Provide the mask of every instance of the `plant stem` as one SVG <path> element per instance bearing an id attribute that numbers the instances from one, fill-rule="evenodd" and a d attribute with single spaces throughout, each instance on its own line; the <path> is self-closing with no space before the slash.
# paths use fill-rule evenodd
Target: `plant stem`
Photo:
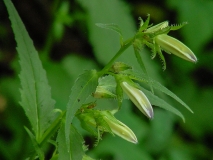
<path id="1" fill-rule="evenodd" d="M 58 129 L 60 127 L 61 121 L 64 117 L 66 112 L 67 111 L 65 111 L 60 114 L 62 115 L 59 115 L 57 119 L 53 122 L 46 132 L 44 133 L 40 141 L 38 142 L 41 147 Z"/>
<path id="2" fill-rule="evenodd" d="M 48 139 L 57 131 L 60 126 L 61 122 L 62 119 L 64 118 L 66 111 L 65 111 L 61 113 L 58 117 L 51 125 L 43 135 L 40 141 L 36 142 L 38 143 L 40 148 L 41 148 Z M 30 158 L 29 160 L 34 160 L 37 154 L 35 150 L 34 152 Z"/>
<path id="3" fill-rule="evenodd" d="M 105 74 L 109 69 L 117 58 L 130 46 L 135 38 L 134 36 L 133 38 L 131 38 L 128 40 L 124 42 L 124 46 L 123 44 L 119 50 L 115 55 L 108 63 L 99 73 L 99 76 L 101 76 Z"/>

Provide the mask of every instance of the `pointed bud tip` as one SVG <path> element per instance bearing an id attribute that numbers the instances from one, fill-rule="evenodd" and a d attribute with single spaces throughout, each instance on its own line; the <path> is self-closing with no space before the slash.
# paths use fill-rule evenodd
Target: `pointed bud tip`
<path id="1" fill-rule="evenodd" d="M 154 113 L 152 108 L 151 111 L 150 109 L 147 115 L 149 119 L 154 119 Z"/>
<path id="2" fill-rule="evenodd" d="M 135 139 L 131 141 L 132 143 L 137 144 L 138 144 L 138 140 L 136 139 Z"/>
<path id="3" fill-rule="evenodd" d="M 197 57 L 194 55 L 192 55 L 191 58 L 194 63 L 198 62 L 197 61 Z"/>

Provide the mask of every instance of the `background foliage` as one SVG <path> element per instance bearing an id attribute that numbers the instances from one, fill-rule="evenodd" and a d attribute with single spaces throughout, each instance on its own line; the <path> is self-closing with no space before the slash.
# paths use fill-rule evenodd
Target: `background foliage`
<path id="1" fill-rule="evenodd" d="M 66 106 L 71 87 L 76 77 L 86 69 L 101 69 L 119 48 L 119 37 L 114 33 L 97 27 L 94 23 L 115 23 L 119 25 L 126 39 L 130 37 L 135 33 L 136 29 L 139 24 L 138 17 L 146 18 L 147 13 L 151 13 L 151 20 L 154 25 L 167 19 L 171 23 L 180 23 L 186 21 L 190 23 L 182 29 L 174 33 L 176 37 L 186 44 L 190 48 L 191 48 L 198 58 L 198 63 L 195 65 L 174 56 L 166 55 L 167 65 L 167 70 L 162 72 L 160 60 L 156 59 L 153 62 L 150 58 L 151 53 L 144 48 L 143 57 L 146 61 L 146 65 L 151 77 L 159 81 L 185 101 L 193 109 L 194 115 L 180 107 L 187 121 L 184 124 L 180 118 L 164 110 L 158 108 L 154 108 L 155 115 L 154 120 L 150 121 L 131 105 L 130 101 L 124 101 L 122 109 L 118 114 L 117 118 L 129 126 L 135 133 L 138 138 L 139 144 L 135 145 L 108 134 L 104 134 L 104 140 L 100 142 L 99 147 L 93 147 L 94 138 L 86 132 L 82 131 L 90 150 L 88 154 L 97 159 L 116 160 L 126 160 L 130 159 L 143 160 L 141 159 L 150 160 L 154 159 L 167 160 L 213 159 L 213 107 L 212 103 L 213 93 L 213 68 L 211 60 L 213 60 L 213 50 L 212 46 L 213 40 L 213 21 L 211 15 L 213 11 L 213 1 L 209 0 L 167 0 L 161 1 L 153 0 L 149 1 L 125 0 L 68 0 L 53 0 L 55 1 L 45 0 L 41 1 L 35 0 L 12 0 L 23 21 L 38 51 L 44 67 L 46 70 L 53 97 L 56 101 L 56 107 L 64 110 Z M 16 46 L 5 6 L 0 0 L 0 159 L 24 159 L 32 149 L 32 144 L 23 126 L 29 126 L 28 120 L 18 102 L 20 101 L 20 82 L 18 76 L 20 72 L 16 50 Z M 125 54 L 120 59 L 125 62 L 131 64 L 135 64 L 134 68 L 138 68 L 132 49 L 128 49 Z M 103 101 L 97 106 L 110 108 L 114 106 L 113 102 Z M 168 98 L 168 101 L 178 107 L 179 105 Z M 46 146 L 46 150 L 52 150 L 51 146 Z M 75 124 L 79 123 L 76 119 Z"/>

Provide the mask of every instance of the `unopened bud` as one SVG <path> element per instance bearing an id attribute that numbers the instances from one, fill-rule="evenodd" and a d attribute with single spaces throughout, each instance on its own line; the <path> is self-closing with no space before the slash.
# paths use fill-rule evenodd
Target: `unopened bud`
<path id="1" fill-rule="evenodd" d="M 152 119 L 154 114 L 153 111 L 152 107 L 148 99 L 142 91 L 132 86 L 126 82 L 121 82 L 121 84 L 120 84 L 123 90 L 128 96 L 130 99 L 136 106 L 141 112 L 149 118 Z"/>
<path id="2" fill-rule="evenodd" d="M 113 117 L 115 116 L 104 116 L 103 118 L 107 123 L 111 129 L 113 133 L 128 141 L 133 143 L 137 143 L 137 141 L 138 143 L 137 138 L 132 130 L 127 126 L 126 125 L 115 118 Z"/>
<path id="3" fill-rule="evenodd" d="M 197 59 L 193 52 L 184 44 L 178 40 L 172 37 L 165 34 L 157 35 L 155 39 L 157 44 L 166 52 L 171 54 L 171 53 L 179 57 L 191 62 L 196 62 L 197 60 Z"/>

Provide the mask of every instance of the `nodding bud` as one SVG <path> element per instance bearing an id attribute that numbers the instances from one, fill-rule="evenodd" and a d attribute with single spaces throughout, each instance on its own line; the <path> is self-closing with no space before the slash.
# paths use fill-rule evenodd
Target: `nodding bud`
<path id="1" fill-rule="evenodd" d="M 121 82 L 121 84 L 120 84 L 123 90 L 128 96 L 130 99 L 136 106 L 141 112 L 149 118 L 152 119 L 154 115 L 152 107 L 148 99 L 142 91 L 132 86 L 126 82 Z"/>
<path id="2" fill-rule="evenodd" d="M 191 62 L 197 62 L 197 59 L 193 52 L 184 44 L 178 40 L 172 37 L 167 35 L 168 34 L 162 34 L 155 37 L 156 42 L 161 48 L 162 49 L 166 52 L 170 54 L 172 53 L 173 54 L 181 58 Z"/>
<path id="3" fill-rule="evenodd" d="M 132 130 L 127 126 L 123 123 L 113 117 L 113 120 L 111 116 L 109 118 L 106 116 L 103 117 L 104 119 L 107 123 L 111 129 L 113 133 L 128 141 L 137 144 L 135 143 L 139 143 L 138 142 L 137 138 Z"/>
<path id="4" fill-rule="evenodd" d="M 113 72 L 114 73 L 118 73 L 122 71 L 124 71 L 128 69 L 132 69 L 132 67 L 122 62 L 115 62 L 112 66 L 109 71 Z"/>

